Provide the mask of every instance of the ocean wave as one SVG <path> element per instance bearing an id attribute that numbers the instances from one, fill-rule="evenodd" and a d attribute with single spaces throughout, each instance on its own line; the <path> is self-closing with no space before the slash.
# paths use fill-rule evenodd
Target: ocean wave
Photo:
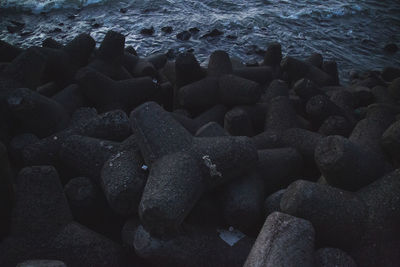
<path id="1" fill-rule="evenodd" d="M 52 10 L 60 9 L 65 8 L 67 9 L 72 8 L 79 9 L 91 5 L 97 4 L 101 4 L 110 1 L 108 0 L 0 0 L 0 9 L 7 9 L 19 11 L 28 11 L 34 14 L 38 14 L 42 12 L 48 12 Z"/>

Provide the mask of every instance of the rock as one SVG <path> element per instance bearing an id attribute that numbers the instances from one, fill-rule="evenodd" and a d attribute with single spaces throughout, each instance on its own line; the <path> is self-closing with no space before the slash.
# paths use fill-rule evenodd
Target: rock
<path id="1" fill-rule="evenodd" d="M 395 43 L 391 43 L 386 45 L 385 44 L 384 51 L 391 54 L 397 53 L 396 52 L 398 51 L 398 47 Z"/>
<path id="2" fill-rule="evenodd" d="M 181 32 L 176 35 L 177 39 L 178 39 L 182 41 L 186 41 L 190 39 L 191 35 L 192 34 L 188 31 L 183 31 Z"/>
<path id="3" fill-rule="evenodd" d="M 162 32 L 167 33 L 167 34 L 172 33 L 173 29 L 171 26 L 164 26 L 166 27 L 162 27 L 161 30 Z"/>
<path id="4" fill-rule="evenodd" d="M 207 38 L 212 37 L 210 38 L 217 37 L 223 35 L 223 32 L 217 29 L 214 29 L 210 31 L 203 35 L 201 38 Z"/>
<path id="5" fill-rule="evenodd" d="M 301 219 L 279 212 L 275 212 L 268 216 L 256 241 L 252 248 L 244 265 L 245 267 L 252 266 L 314 266 L 314 235 L 315 235 L 313 227 L 309 221 Z"/>
<path id="6" fill-rule="evenodd" d="M 246 67 L 236 68 L 233 70 L 233 74 L 240 77 L 257 82 L 258 83 L 264 85 L 269 84 L 272 80 L 273 74 L 271 68 L 264 66 L 258 66 L 254 67 Z"/>
<path id="7" fill-rule="evenodd" d="M 144 28 L 140 30 L 140 33 L 143 35 L 153 35 L 154 33 L 154 27 L 149 27 L 151 28 Z"/>
<path id="8" fill-rule="evenodd" d="M 193 28 L 189 28 L 189 30 L 188 30 L 191 34 L 195 35 L 196 34 L 200 31 L 197 27 L 191 27 Z"/>

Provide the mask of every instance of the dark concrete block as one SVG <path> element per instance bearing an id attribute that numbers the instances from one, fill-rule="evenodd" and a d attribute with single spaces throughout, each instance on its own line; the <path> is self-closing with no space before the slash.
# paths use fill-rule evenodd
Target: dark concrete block
<path id="1" fill-rule="evenodd" d="M 261 231 L 256 240 L 244 265 L 245 267 L 254 266 L 252 267 L 261 266 L 314 266 L 314 229 L 310 222 L 305 220 L 301 219 L 279 212 L 274 212 L 267 218 Z"/>
<path id="2" fill-rule="evenodd" d="M 140 200 L 147 178 L 147 172 L 144 168 L 144 162 L 140 155 L 137 151 L 122 151 L 112 155 L 105 163 L 102 169 L 101 174 L 100 183 L 109 204 L 112 209 L 119 214 L 124 215 L 129 215 L 137 212 Z"/>

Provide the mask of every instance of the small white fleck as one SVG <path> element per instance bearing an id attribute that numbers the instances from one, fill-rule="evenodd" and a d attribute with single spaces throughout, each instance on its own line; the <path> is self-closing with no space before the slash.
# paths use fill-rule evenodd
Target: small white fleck
<path id="1" fill-rule="evenodd" d="M 59 138 L 56 136 L 54 136 L 53 139 L 56 140 Z"/>
<path id="2" fill-rule="evenodd" d="M 142 167 L 142 170 L 145 170 L 145 172 L 148 168 L 148 166 L 146 165 L 142 165 L 141 169 Z"/>
<path id="3" fill-rule="evenodd" d="M 113 165 L 112 161 L 111 163 L 110 161 L 109 166 L 112 167 Z"/>
<path id="4" fill-rule="evenodd" d="M 153 79 L 152 82 L 156 84 L 157 84 L 158 80 L 157 82 L 157 79 Z"/>

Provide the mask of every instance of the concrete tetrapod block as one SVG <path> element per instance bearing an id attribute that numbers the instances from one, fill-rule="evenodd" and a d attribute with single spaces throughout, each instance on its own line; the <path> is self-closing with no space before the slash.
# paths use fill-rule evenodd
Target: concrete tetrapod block
<path id="1" fill-rule="evenodd" d="M 310 182 L 302 180 L 298 180 L 290 185 L 286 190 L 281 199 L 280 206 L 282 212 L 308 220 L 312 223 L 316 231 L 316 240 L 324 245 L 349 249 L 361 238 L 364 233 L 364 222 L 367 214 L 367 210 L 365 204 L 353 194 L 333 187 Z"/>
<path id="2" fill-rule="evenodd" d="M 353 126 L 345 117 L 341 116 L 329 116 L 321 125 L 318 130 L 318 133 L 322 134 L 326 136 L 333 135 L 338 135 L 342 136 L 347 137 L 349 136 L 352 130 Z"/>
<path id="3" fill-rule="evenodd" d="M 315 254 L 315 266 L 318 267 L 334 267 L 338 266 L 347 267 L 357 267 L 357 265 L 351 256 L 350 256 L 345 252 L 339 249 L 333 248 L 322 248 L 318 250 L 317 250 Z"/>
<path id="4" fill-rule="evenodd" d="M 210 137 L 225 136 L 229 136 L 229 133 L 222 127 L 218 123 L 214 122 L 211 121 L 211 122 L 205 124 L 197 130 L 195 136 L 198 137 Z"/>
<path id="5" fill-rule="evenodd" d="M 79 85 L 84 94 L 89 100 L 93 102 L 100 111 L 106 111 L 121 108 L 128 112 L 137 106 L 156 97 L 159 91 L 150 77 L 136 78 L 132 78 L 119 81 L 115 81 L 99 72 L 88 68 L 85 68 L 80 70 L 76 76 Z"/>
<path id="6" fill-rule="evenodd" d="M 254 131 L 253 126 L 250 115 L 244 109 L 239 107 L 236 107 L 229 111 L 225 114 L 224 125 L 225 130 L 231 135 L 234 136 L 248 136 L 250 137 L 254 135 Z"/>
<path id="7" fill-rule="evenodd" d="M 264 131 L 276 131 L 280 132 L 292 128 L 297 128 L 299 124 L 298 123 L 296 112 L 290 102 L 288 97 L 283 96 L 279 96 L 270 100 L 265 120 Z"/>
<path id="8" fill-rule="evenodd" d="M 64 107 L 53 100 L 37 93 L 29 89 L 23 88 L 14 90 L 8 97 L 7 100 L 8 109 L 10 110 L 11 115 L 18 130 L 35 134 L 39 137 L 45 137 L 50 135 L 67 127 L 69 120 L 69 116 Z"/>
<path id="9" fill-rule="evenodd" d="M 111 111 L 100 115 L 93 109 L 81 109 L 74 113 L 73 118 L 72 116 L 70 127 L 60 132 L 54 134 L 39 141 L 25 147 L 22 154 L 25 165 L 40 165 L 47 164 L 54 165 L 58 167 L 59 163 L 59 151 L 63 142 L 71 135 L 80 135 L 109 140 L 117 141 L 121 141 L 127 138 L 131 133 L 129 119 L 124 111 L 118 110 Z"/>
<path id="10" fill-rule="evenodd" d="M 231 62 L 229 56 L 226 52 L 221 50 L 218 50 L 213 52 L 210 56 L 207 71 L 207 75 L 210 76 L 221 76 L 227 74 L 231 74 L 233 71 Z"/>
<path id="11" fill-rule="evenodd" d="M 102 167 L 109 157 L 117 152 L 121 149 L 120 143 L 104 140 L 84 136 L 76 135 L 72 135 L 65 139 L 59 151 L 59 156 L 62 163 L 67 167 L 73 170 L 78 174 L 92 179 L 95 183 L 99 182 L 100 175 Z"/>
<path id="12" fill-rule="evenodd" d="M 67 266 L 64 262 L 56 260 L 29 260 L 18 264 L 17 267 L 67 267 Z"/>
<path id="13" fill-rule="evenodd" d="M 0 62 L 10 62 L 14 59 L 21 53 L 23 52 L 23 49 L 20 48 L 10 44 L 2 40 L 0 42 Z"/>
<path id="14" fill-rule="evenodd" d="M 268 103 L 274 98 L 280 96 L 289 96 L 289 89 L 288 85 L 285 81 L 274 79 L 269 85 L 261 97 L 260 102 L 267 103 Z"/>
<path id="15" fill-rule="evenodd" d="M 303 78 L 299 80 L 293 85 L 293 89 L 296 94 L 297 95 L 304 101 L 306 102 L 311 98 L 317 95 L 319 95 L 324 94 L 324 93 L 317 84 L 316 84 L 312 81 L 306 78 Z"/>
<path id="16" fill-rule="evenodd" d="M 87 65 L 89 59 L 95 47 L 96 43 L 94 39 L 88 34 L 84 33 L 78 35 L 73 39 L 65 45 L 64 50 L 70 57 L 71 64 L 75 65 L 77 67 L 81 67 Z"/>
<path id="17" fill-rule="evenodd" d="M 1 218 L 0 225 L 0 240 L 8 234 L 10 226 L 12 209 L 14 201 L 13 175 L 11 170 L 10 163 L 9 163 L 7 150 L 3 143 L 0 143 L 0 214 Z"/>
<path id="18" fill-rule="evenodd" d="M 34 258 L 45 259 L 57 259 L 63 261 L 69 266 L 127 266 L 124 253 L 118 245 L 80 225 L 72 222 L 72 216 L 56 171 L 52 166 L 37 166 L 22 169 L 16 180 L 16 200 L 12 220 L 11 235 L 0 244 L 0 266 L 15 266 L 20 262 Z"/>
<path id="19" fill-rule="evenodd" d="M 311 80 L 320 86 L 332 85 L 334 84 L 334 80 L 330 75 L 326 73 L 322 70 L 312 65 L 302 61 L 296 59 L 291 57 L 286 57 L 281 63 L 282 70 L 288 74 L 289 78 L 292 82 L 295 82 L 302 78 L 307 78 Z"/>
<path id="20" fill-rule="evenodd" d="M 92 225 L 97 223 L 99 219 L 99 213 L 103 213 L 106 208 L 106 202 L 103 197 L 100 188 L 90 179 L 86 177 L 75 177 L 68 181 L 64 188 L 64 191 L 71 209 L 73 215 L 75 220 L 84 224 L 85 225 Z"/>
<path id="21" fill-rule="evenodd" d="M 258 150 L 258 172 L 264 181 L 267 193 L 271 193 L 283 188 L 285 188 L 298 177 L 299 173 L 301 173 L 304 167 L 303 157 L 301 155 L 296 149 L 292 148 L 278 148 L 276 149 L 270 149 Z"/>
<path id="22" fill-rule="evenodd" d="M 218 104 L 202 113 L 196 117 L 194 119 L 200 127 L 210 122 L 216 122 L 223 127 L 224 123 L 224 119 L 225 115 L 228 110 L 224 105 Z"/>
<path id="23" fill-rule="evenodd" d="M 202 171 L 198 166 L 198 161 L 189 154 L 181 152 L 165 156 L 156 161 L 152 166 L 148 180 L 145 186 L 139 207 L 139 213 L 141 220 L 146 227 L 152 234 L 161 235 L 171 232 L 176 232 L 183 220 L 187 215 L 205 190 L 205 184 L 202 175 Z"/>
<path id="24" fill-rule="evenodd" d="M 236 68 L 233 70 L 233 74 L 240 77 L 256 82 L 262 85 L 268 84 L 272 81 L 273 77 L 272 67 L 262 66 L 258 66 L 260 67 L 246 67 Z"/>
<path id="25" fill-rule="evenodd" d="M 149 166 L 151 166 L 153 162 L 165 155 L 183 150 L 191 146 L 192 142 L 192 135 L 176 121 L 173 117 L 154 102 L 146 102 L 131 112 L 130 116 L 131 126 L 134 133 L 136 135 L 139 147 L 145 162 Z"/>
<path id="26" fill-rule="evenodd" d="M 257 172 L 254 172 L 234 180 L 224 188 L 221 194 L 221 201 L 224 218 L 227 224 L 243 232 L 251 234 L 258 230 L 258 227 L 262 224 L 263 216 L 263 202 L 265 197 L 264 182 L 263 180 Z"/>
<path id="27" fill-rule="evenodd" d="M 30 48 L 23 52 L 18 56 L 8 65 L 4 69 L 1 76 L 5 79 L 0 85 L 0 95 L 2 99 L 6 95 L 4 92 L 9 92 L 16 88 L 27 87 L 33 89 L 40 85 L 42 75 L 44 72 L 46 63 L 45 61 L 45 57 L 34 48 Z"/>
<path id="28" fill-rule="evenodd" d="M 165 111 L 158 105 L 153 102 L 148 102 L 134 110 L 131 114 L 132 127 L 136 135 L 138 143 L 146 164 L 151 166 L 150 174 L 142 196 L 139 212 L 146 229 L 156 234 L 167 233 L 176 229 L 206 189 L 212 189 L 239 175 L 252 168 L 257 162 L 257 155 L 256 150 L 250 139 L 245 137 L 228 137 L 194 138 Z"/>
<path id="29" fill-rule="evenodd" d="M 238 105 L 251 105 L 257 103 L 261 96 L 262 91 L 260 85 L 253 81 L 249 80 L 233 75 L 224 75 L 219 78 L 219 93 L 222 104 L 231 106 Z"/>
<path id="30" fill-rule="evenodd" d="M 329 136 L 323 139 L 322 139 L 315 149 L 315 161 L 319 169 L 329 184 L 336 187 L 351 191 L 355 191 L 379 178 L 385 171 L 385 163 L 375 152 L 367 150 L 366 148 L 341 136 Z"/>
<path id="31" fill-rule="evenodd" d="M 112 155 L 105 163 L 102 169 L 100 183 L 109 204 L 112 209 L 119 214 L 124 215 L 129 215 L 137 212 L 143 189 L 147 179 L 147 172 L 143 169 L 144 163 L 140 155 L 137 151 L 122 151 Z"/>
<path id="32" fill-rule="evenodd" d="M 181 87 L 178 94 L 179 104 L 187 108 L 201 108 L 210 107 L 219 103 L 220 99 L 218 91 L 218 79 L 214 77 L 208 77 Z"/>
<path id="33" fill-rule="evenodd" d="M 320 126 L 324 120 L 331 116 L 335 115 L 347 117 L 350 121 L 354 119 L 348 117 L 345 111 L 335 104 L 325 95 L 318 95 L 311 97 L 308 101 L 306 105 L 306 111 L 308 116 L 312 122 L 318 126 Z"/>
<path id="34" fill-rule="evenodd" d="M 400 164 L 400 120 L 394 122 L 383 134 L 381 139 L 381 143 L 383 148 L 392 158 L 392 160 L 398 164 Z"/>
<path id="35" fill-rule="evenodd" d="M 312 225 L 309 221 L 278 212 L 275 212 L 268 216 L 244 265 L 244 267 L 256 267 L 260 266 L 267 267 L 291 267 L 299 266 L 310 267 L 314 266 L 314 229 Z"/>
<path id="36" fill-rule="evenodd" d="M 83 106 L 84 106 L 85 100 L 83 94 L 78 85 L 74 84 L 71 84 L 53 96 L 51 98 L 60 104 L 66 109 L 69 114 L 73 114 L 74 111 L 79 108 Z"/>
<path id="37" fill-rule="evenodd" d="M 134 245 L 136 254 L 145 259 L 156 266 L 175 266 L 179 267 L 188 266 L 198 267 L 207 266 L 213 267 L 228 266 L 236 267 L 242 266 L 250 250 L 254 240 L 240 233 L 230 232 L 225 230 L 197 229 L 190 229 L 184 233 L 172 237 L 168 239 L 159 239 L 150 235 L 142 226 L 138 226 L 134 239 Z"/>
<path id="38" fill-rule="evenodd" d="M 400 256 L 399 252 L 400 242 L 400 232 L 398 226 L 400 222 L 400 198 L 398 193 L 400 189 L 400 170 L 398 169 L 381 178 L 357 192 L 356 195 L 366 204 L 368 213 L 365 222 L 366 234 L 360 241 L 360 245 L 351 251 L 352 256 L 360 266 L 365 266 L 369 267 L 376 266 L 398 266 L 400 263 Z"/>
<path id="39" fill-rule="evenodd" d="M 176 82 L 175 82 L 177 89 L 185 85 L 192 83 L 201 79 L 205 77 L 205 75 L 202 70 L 199 63 L 195 57 L 192 53 L 182 53 L 177 56 L 175 63 Z"/>
<path id="40" fill-rule="evenodd" d="M 283 195 L 285 193 L 286 189 L 282 189 L 280 190 L 275 192 L 270 195 L 265 199 L 264 204 L 264 214 L 267 216 L 274 212 L 281 212 L 280 206 L 280 202 Z"/>

